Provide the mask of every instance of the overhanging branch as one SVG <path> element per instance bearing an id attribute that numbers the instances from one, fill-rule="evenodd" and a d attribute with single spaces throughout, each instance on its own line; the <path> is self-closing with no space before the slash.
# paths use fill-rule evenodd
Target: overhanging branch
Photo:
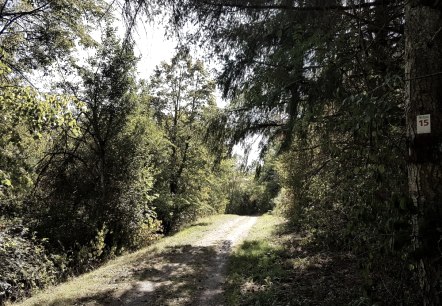
<path id="1" fill-rule="evenodd" d="M 323 11 L 330 10 L 343 11 L 347 11 L 364 8 L 369 8 L 377 6 L 387 5 L 394 2 L 390 0 L 377 0 L 372 2 L 362 3 L 355 5 L 348 6 L 340 5 L 309 6 L 303 7 L 289 5 L 279 4 L 245 4 L 241 1 L 233 2 L 227 2 L 221 1 L 217 2 L 204 0 L 204 1 L 199 2 L 208 6 L 225 7 L 242 9 L 259 10 L 280 10 L 303 11 Z"/>

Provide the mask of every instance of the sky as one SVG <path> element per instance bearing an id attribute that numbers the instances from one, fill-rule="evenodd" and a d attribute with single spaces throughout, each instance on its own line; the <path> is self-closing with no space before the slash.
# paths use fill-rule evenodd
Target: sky
<path id="1" fill-rule="evenodd" d="M 148 79 L 154 71 L 155 67 L 163 61 L 169 61 L 174 56 L 178 42 L 176 38 L 166 36 L 166 31 L 164 25 L 151 23 L 141 23 L 137 25 L 137 29 L 134 35 L 135 45 L 134 50 L 136 55 L 140 57 L 140 60 L 137 67 L 138 75 L 139 79 Z M 216 88 L 215 96 L 219 107 L 225 107 L 227 103 L 222 97 L 221 92 Z M 194 58 L 203 59 L 204 54 L 202 50 L 195 47 L 192 50 Z M 205 61 L 206 68 L 207 70 L 218 69 L 220 68 L 220 64 L 214 61 L 209 63 Z M 120 35 L 124 35 L 124 26 L 120 21 L 119 25 Z"/>
<path id="2" fill-rule="evenodd" d="M 137 56 L 141 57 L 137 69 L 140 78 L 147 79 L 152 73 L 156 66 L 160 64 L 163 61 L 169 61 L 175 53 L 175 49 L 177 45 L 177 40 L 173 38 L 167 38 L 165 35 L 165 30 L 163 26 L 149 23 L 150 24 L 139 25 L 134 36 L 136 44 L 134 50 Z"/>

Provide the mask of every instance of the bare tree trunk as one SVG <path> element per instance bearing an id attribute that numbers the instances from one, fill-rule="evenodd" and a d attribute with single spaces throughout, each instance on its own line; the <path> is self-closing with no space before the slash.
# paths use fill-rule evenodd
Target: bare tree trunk
<path id="1" fill-rule="evenodd" d="M 416 210 L 413 220 L 413 243 L 418 264 L 419 280 L 423 296 L 423 305 L 441 305 L 442 299 L 441 285 L 442 225 L 442 73 L 442 17 L 441 10 L 425 5 L 423 0 L 412 0 L 406 4 L 406 40 L 405 44 L 406 102 L 406 117 L 409 154 L 408 169 L 410 195 Z"/>

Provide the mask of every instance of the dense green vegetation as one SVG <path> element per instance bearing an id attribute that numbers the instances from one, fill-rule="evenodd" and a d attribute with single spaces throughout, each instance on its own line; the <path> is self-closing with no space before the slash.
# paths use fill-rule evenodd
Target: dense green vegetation
<path id="1" fill-rule="evenodd" d="M 11 22 L 2 31 L 0 67 L 1 89 L 0 190 L 0 302 L 20 299 L 39 287 L 59 282 L 69 276 L 90 270 L 113 256 L 142 247 L 158 237 L 176 230 L 199 217 L 224 212 L 229 199 L 228 190 L 224 183 L 236 169 L 235 162 L 227 158 L 227 146 L 215 149 L 207 139 L 206 129 L 218 111 L 214 96 L 215 85 L 201 61 L 193 59 L 186 50 L 180 51 L 167 63 L 161 63 L 150 80 L 137 80 L 135 72 L 137 62 L 130 39 L 120 41 L 112 27 L 112 15 L 103 15 L 106 7 L 99 3 L 79 1 L 31 3 L 27 1 L 6 2 L 2 10 L 2 20 Z M 47 72 L 49 88 L 34 88 L 27 78 Z M 88 26 L 98 26 L 101 30 L 101 41 L 87 37 Z M 57 14 L 67 14 L 75 20 L 59 28 L 50 26 L 58 18 L 69 18 Z M 70 52 L 88 47 L 88 59 L 80 60 Z M 19 48 L 29 48 L 21 53 L 10 46 L 10 39 L 27 42 Z M 46 35 L 48 41 L 31 42 L 33 35 Z M 35 26 L 24 32 L 20 29 L 29 23 Z M 40 58 L 33 53 L 37 47 L 43 50 Z M 88 18 L 89 23 L 81 24 L 80 18 Z M 55 54 L 49 54 L 45 48 L 50 48 Z M 38 61 L 34 66 L 27 60 Z M 89 16 L 101 17 L 97 21 Z"/>
<path id="2" fill-rule="evenodd" d="M 224 0 L 202 1 L 195 0 L 121 1 L 129 32 L 121 42 L 111 25 L 115 7 L 99 0 L 9 1 L 0 1 L 0 259 L 7 264 L 0 265 L 0 300 L 20 298 L 34 289 L 90 269 L 113 256 L 138 248 L 162 234 L 170 233 L 200 216 L 226 212 L 252 215 L 273 210 L 289 219 L 292 233 L 304 233 L 321 250 L 346 251 L 357 260 L 358 293 L 342 303 L 414 305 L 418 299 L 425 305 L 439 305 L 441 300 L 441 182 L 442 96 L 441 75 L 442 67 L 441 10 L 439 1 L 348 1 Z M 150 20 L 158 16 L 169 18 L 169 28 L 179 33 L 181 46 L 170 62 L 160 64 L 149 80 L 137 80 L 131 30 L 143 11 Z M 261 136 L 261 157 L 252 171 L 239 171 L 231 158 L 233 145 L 254 135 Z M 220 59 L 221 68 L 213 81 L 201 61 L 191 57 L 191 45 L 207 46 L 208 57 Z M 416 115 L 431 114 L 431 133 L 418 134 Z M 213 92 L 217 83 L 230 104 L 224 109 L 217 108 Z M 258 267 L 272 247 L 258 244 L 243 251 L 257 250 Z M 273 265 L 296 243 L 288 241 L 275 257 L 262 265 Z M 94 41 L 89 34 L 92 28 L 101 28 L 102 41 Z M 28 81 L 38 77 L 50 85 L 36 88 Z M 80 60 L 75 51 L 88 49 L 89 60 Z M 387 298 L 384 293 L 399 290 L 408 293 Z"/>

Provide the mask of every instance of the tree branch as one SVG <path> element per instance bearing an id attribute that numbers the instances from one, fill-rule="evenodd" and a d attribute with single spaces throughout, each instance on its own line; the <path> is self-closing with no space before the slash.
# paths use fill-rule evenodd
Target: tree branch
<path id="1" fill-rule="evenodd" d="M 31 15 L 38 12 L 42 10 L 50 4 L 48 3 L 46 3 L 34 9 L 29 11 L 11 12 L 2 12 L 0 16 L 0 18 L 13 16 L 14 17 L 20 17 L 28 15 Z"/>
<path id="2" fill-rule="evenodd" d="M 326 10 L 349 11 L 356 9 L 364 8 L 368 8 L 385 5 L 392 3 L 395 0 L 378 0 L 371 2 L 357 4 L 357 6 L 330 5 L 318 6 L 310 6 L 302 7 L 289 5 L 279 4 L 245 4 L 240 1 L 234 2 L 227 2 L 223 3 L 223 1 L 216 2 L 203 0 L 200 3 L 210 6 L 225 7 L 242 9 L 263 10 L 280 10 L 303 11 L 322 11 Z"/>
<path id="3" fill-rule="evenodd" d="M 18 12 L 2 12 L 0 16 L 0 20 L 3 19 L 7 20 L 7 21 L 3 27 L 0 32 L 0 35 L 4 34 L 7 29 L 17 20 L 25 16 L 31 15 L 36 13 L 40 11 L 50 4 L 48 3 L 45 4 L 30 11 Z M 4 17 L 13 17 L 8 20 Z"/>

